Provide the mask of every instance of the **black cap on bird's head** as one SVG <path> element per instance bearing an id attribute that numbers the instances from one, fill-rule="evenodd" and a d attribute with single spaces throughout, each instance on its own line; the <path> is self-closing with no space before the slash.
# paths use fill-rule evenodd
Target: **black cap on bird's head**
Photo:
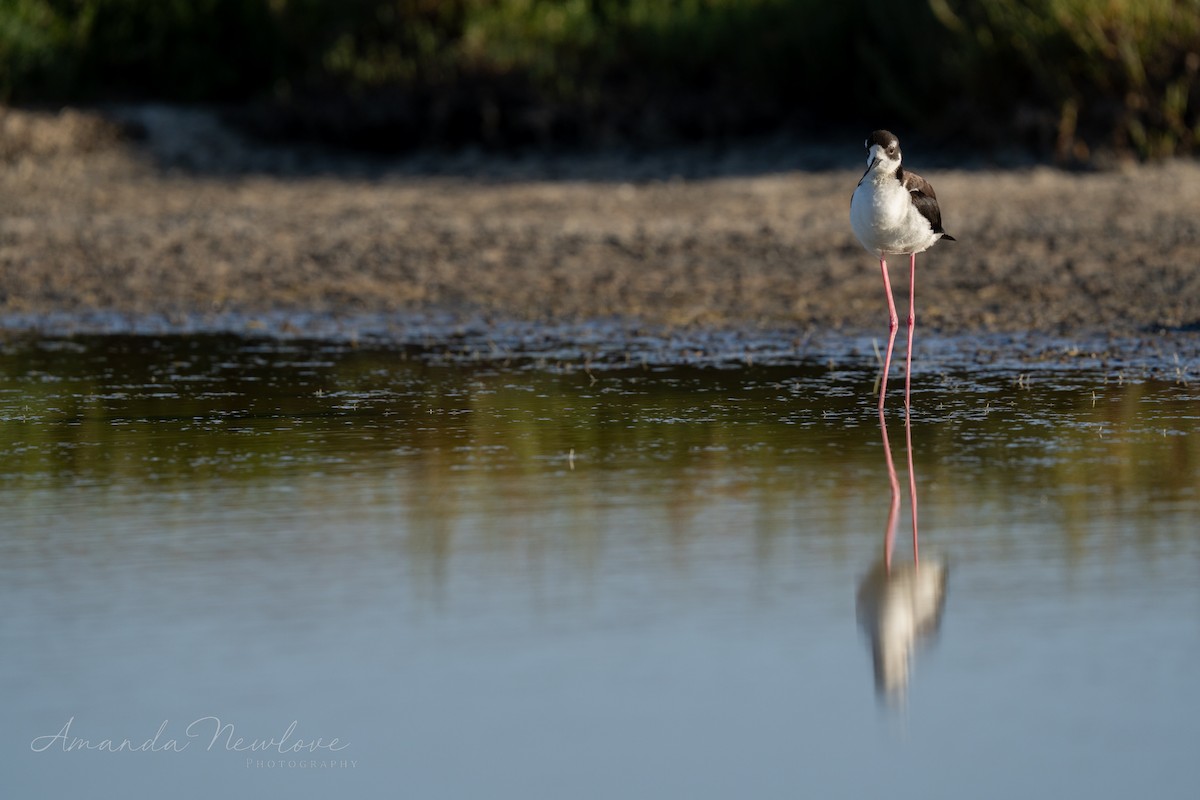
<path id="1" fill-rule="evenodd" d="M 875 130 L 868 138 L 865 143 L 865 147 L 868 149 L 873 145 L 880 145 L 886 149 L 890 145 L 895 144 L 898 148 L 898 138 L 893 134 L 886 130 Z"/>

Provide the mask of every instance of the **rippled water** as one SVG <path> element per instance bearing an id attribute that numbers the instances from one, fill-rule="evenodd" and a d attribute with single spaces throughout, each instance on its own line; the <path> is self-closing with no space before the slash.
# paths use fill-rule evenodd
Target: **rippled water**
<path id="1" fill-rule="evenodd" d="M 835 797 L 1185 796 L 1194 790 L 1200 595 L 1200 391 L 1184 371 L 1126 372 L 1098 362 L 1068 369 L 968 365 L 927 352 L 914 379 L 913 458 L 920 512 L 920 566 L 913 570 L 902 398 L 891 396 L 888 427 L 903 492 L 892 573 L 881 568 L 890 503 L 885 453 L 872 398 L 874 357 L 796 352 L 769 360 L 605 359 L 450 354 L 400 347 L 198 336 L 11 339 L 0 351 L 0 681 L 6 699 L 0 746 L 0 786 L 8 797 L 139 796 L 152 784 L 174 797 Z"/>

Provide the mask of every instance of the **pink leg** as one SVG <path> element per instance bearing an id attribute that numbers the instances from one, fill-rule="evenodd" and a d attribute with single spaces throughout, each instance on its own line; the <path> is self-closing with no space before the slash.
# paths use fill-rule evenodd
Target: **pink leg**
<path id="1" fill-rule="evenodd" d="M 915 254 L 910 254 L 910 302 L 908 320 L 908 337 L 906 363 L 905 401 L 906 417 L 910 410 L 911 362 L 913 341 L 915 330 Z"/>
<path id="2" fill-rule="evenodd" d="M 906 362 L 905 407 L 906 440 L 911 508 L 914 563 L 919 563 L 918 552 L 918 518 L 916 486 L 913 465 L 913 451 L 911 433 L 911 417 L 910 394 L 911 364 L 913 340 L 915 329 L 915 254 L 910 254 L 910 306 L 908 320 L 908 344 Z"/>
<path id="3" fill-rule="evenodd" d="M 894 342 L 898 327 L 898 318 L 891 289 L 887 264 L 885 258 L 881 257 L 881 268 L 889 312 L 889 336 L 882 376 L 878 406 L 881 414 L 883 413 L 887 382 Z"/>
<path id="4" fill-rule="evenodd" d="M 878 406 L 880 423 L 891 488 L 891 501 L 885 535 L 885 566 L 890 571 L 900 500 L 900 489 L 886 427 L 884 404 L 887 380 L 894 343 L 898 327 L 898 319 L 891 288 L 886 260 L 881 256 L 881 268 L 889 310 L 889 336 L 883 369 Z"/>

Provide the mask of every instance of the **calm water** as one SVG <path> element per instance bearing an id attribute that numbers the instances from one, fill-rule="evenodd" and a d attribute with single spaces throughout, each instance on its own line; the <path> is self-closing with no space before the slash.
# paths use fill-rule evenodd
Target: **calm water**
<path id="1" fill-rule="evenodd" d="M 13 339 L 0 348 L 0 687 L 0 792 L 6 797 L 133 796 L 214 797 L 614 798 L 619 797 L 1192 797 L 1200 774 L 1194 753 L 1200 732 L 1200 384 L 1123 375 L 1099 366 L 1074 369 L 961 368 L 926 353 L 914 381 L 913 453 L 920 512 L 920 567 L 913 572 L 902 398 L 892 394 L 888 426 L 903 494 L 891 579 L 880 567 L 890 502 L 886 456 L 872 399 L 873 357 L 794 357 L 788 363 L 707 365 L 431 357 L 416 350 L 224 337 L 108 337 Z"/>

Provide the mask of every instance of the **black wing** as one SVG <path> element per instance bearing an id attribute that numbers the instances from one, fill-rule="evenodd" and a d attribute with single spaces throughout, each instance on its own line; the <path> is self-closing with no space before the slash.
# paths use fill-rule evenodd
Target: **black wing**
<path id="1" fill-rule="evenodd" d="M 943 239 L 955 241 L 954 237 L 946 233 L 942 227 L 941 215 L 935 191 L 929 182 L 917 174 L 909 171 L 902 171 L 899 176 L 903 185 L 909 192 L 913 202 L 920 214 L 930 222 L 933 232 L 942 234 Z"/>

